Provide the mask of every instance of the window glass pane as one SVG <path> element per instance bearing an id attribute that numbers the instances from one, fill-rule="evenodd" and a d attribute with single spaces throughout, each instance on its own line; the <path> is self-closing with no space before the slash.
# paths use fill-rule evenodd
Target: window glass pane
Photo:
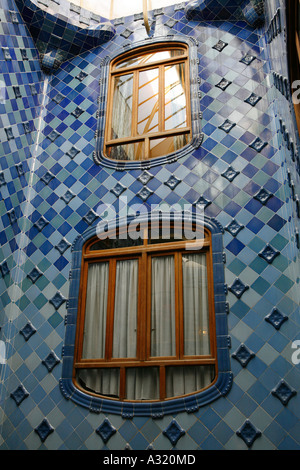
<path id="1" fill-rule="evenodd" d="M 116 268 L 116 281 L 115 294 L 114 317 L 113 344 L 113 358 L 121 358 L 136 357 L 137 333 L 137 311 L 138 289 L 138 260 L 123 260 L 121 261 L 117 261 Z"/>
<path id="2" fill-rule="evenodd" d="M 150 139 L 150 158 L 153 158 L 169 154 L 178 150 L 188 144 L 189 138 L 189 134 L 180 135 L 169 137 L 157 139 Z"/>
<path id="3" fill-rule="evenodd" d="M 131 135 L 132 109 L 133 83 L 133 75 L 131 74 L 124 75 L 115 77 L 114 81 L 113 100 L 112 117 L 112 121 L 111 138 L 114 139 L 128 137 Z"/>
<path id="4" fill-rule="evenodd" d="M 87 287 L 84 329 L 82 359 L 91 359 L 104 358 L 105 354 L 106 317 L 107 311 L 107 300 L 108 282 L 109 262 L 104 262 L 102 263 L 93 263 L 89 265 L 88 272 Z"/>
<path id="5" fill-rule="evenodd" d="M 143 245 L 143 241 L 142 237 L 135 239 L 132 238 L 125 232 L 126 233 L 121 235 L 125 238 L 119 238 L 118 236 L 114 236 L 114 234 L 112 234 L 111 239 L 108 235 L 108 238 L 102 240 L 98 240 L 91 246 L 90 251 L 95 251 L 109 249 L 121 248 L 137 246 Z"/>
<path id="6" fill-rule="evenodd" d="M 205 234 L 203 230 L 203 226 L 199 224 L 200 223 L 195 224 L 191 221 L 187 219 L 182 222 L 179 218 L 175 223 L 172 219 L 172 212 L 168 214 L 166 213 L 159 226 L 155 222 L 151 222 L 148 232 L 148 243 L 153 244 L 170 243 L 175 242 L 186 241 L 189 243 L 192 241 L 198 241 L 202 240 L 204 244 Z"/>
<path id="7" fill-rule="evenodd" d="M 119 368 L 105 368 L 101 369 L 78 369 L 76 378 L 79 384 L 84 388 L 89 391 L 103 395 L 113 398 L 119 398 Z"/>
<path id="8" fill-rule="evenodd" d="M 108 133 L 105 151 L 107 157 L 114 160 L 126 161 L 143 160 L 164 156 L 173 153 L 186 145 L 190 140 L 190 132 L 186 135 L 188 128 L 186 93 L 186 59 L 179 59 L 187 52 L 185 48 L 173 48 L 156 52 L 146 53 L 123 60 L 114 66 L 115 70 L 132 66 L 136 67 L 133 73 L 115 73 L 111 76 L 113 89 L 112 93 L 111 118 L 109 122 L 111 128 Z M 178 64 L 166 65 L 174 58 L 183 61 Z M 182 132 L 179 136 L 170 135 L 173 129 Z M 119 144 L 114 143 L 118 138 Z M 141 142 L 136 140 L 142 137 Z M 165 130 L 169 135 L 164 135 Z M 154 65 L 157 61 L 160 65 Z M 158 134 L 160 138 L 154 138 Z"/>
<path id="9" fill-rule="evenodd" d="M 152 63 L 158 61 L 165 60 L 179 56 L 183 55 L 186 51 L 182 49 L 170 49 L 172 50 L 160 51 L 158 52 L 145 54 L 125 60 L 117 64 L 115 68 L 118 69 L 125 67 L 128 67 L 136 65 L 144 65 Z"/>
<path id="10" fill-rule="evenodd" d="M 126 144 L 122 145 L 118 145 L 107 147 L 107 156 L 112 159 L 117 160 L 142 160 L 144 156 L 144 142 L 137 142 L 139 143 Z"/>
<path id="11" fill-rule="evenodd" d="M 154 132 L 158 132 L 158 101 L 159 79 L 159 72 L 158 68 L 145 71 L 139 73 L 139 83 L 138 106 L 138 134 L 140 135 L 146 133 Z"/>
<path id="12" fill-rule="evenodd" d="M 182 223 L 181 221 L 175 222 L 171 222 L 171 216 L 168 218 L 167 216 L 158 226 L 154 221 L 150 226 L 148 243 L 151 244 L 176 242 L 177 241 L 182 241 L 186 239 L 184 235 Z"/>
<path id="13" fill-rule="evenodd" d="M 175 333 L 175 281 L 174 258 L 173 256 L 152 257 L 152 281 L 151 304 L 151 356 L 173 356 L 176 354 Z"/>
<path id="14" fill-rule="evenodd" d="M 208 355 L 210 352 L 209 329 L 208 289 L 207 288 L 207 278 L 206 255 L 201 252 L 196 254 L 182 254 L 182 261 L 183 287 L 184 317 L 184 355 Z"/>
<path id="15" fill-rule="evenodd" d="M 168 130 L 187 126 L 186 111 L 185 72 L 185 64 L 174 65 L 165 67 L 165 130 Z"/>
<path id="16" fill-rule="evenodd" d="M 166 367 L 166 398 L 180 396 L 198 391 L 210 385 L 214 379 L 215 373 L 214 366 L 197 366 L 189 365 L 187 366 L 180 366 Z"/>
<path id="17" fill-rule="evenodd" d="M 126 398 L 130 400 L 148 400 L 159 399 L 159 367 L 139 367 L 137 368 L 128 368 L 126 372 Z"/>

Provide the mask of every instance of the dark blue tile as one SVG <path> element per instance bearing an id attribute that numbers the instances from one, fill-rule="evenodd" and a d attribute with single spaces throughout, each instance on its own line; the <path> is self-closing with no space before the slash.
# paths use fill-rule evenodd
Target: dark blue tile
<path id="1" fill-rule="evenodd" d="M 287 222 L 283 218 L 276 214 L 269 220 L 268 225 L 276 231 L 278 231 L 279 232 L 284 226 Z"/>
<path id="2" fill-rule="evenodd" d="M 235 238 L 225 247 L 235 255 L 237 256 L 240 252 L 245 246 L 244 244 L 237 239 Z"/>
<path id="3" fill-rule="evenodd" d="M 233 201 L 230 202 L 230 203 L 226 205 L 224 209 L 226 213 L 227 213 L 233 217 L 235 217 L 237 214 L 241 209 L 241 208 L 238 204 Z"/>
<path id="4" fill-rule="evenodd" d="M 262 221 L 255 217 L 253 217 L 250 222 L 245 226 L 254 233 L 256 234 L 263 228 L 264 224 Z"/>
<path id="5" fill-rule="evenodd" d="M 261 208 L 261 205 L 258 200 L 252 199 L 245 205 L 245 209 L 252 213 L 252 214 L 256 214 Z"/>

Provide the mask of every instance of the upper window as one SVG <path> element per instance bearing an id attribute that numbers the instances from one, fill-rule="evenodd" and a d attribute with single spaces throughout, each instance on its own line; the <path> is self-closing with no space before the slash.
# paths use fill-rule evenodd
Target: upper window
<path id="1" fill-rule="evenodd" d="M 293 99 L 296 121 L 298 129 L 298 133 L 300 133 L 300 108 L 299 91 L 300 69 L 300 0 L 296 0 L 293 2 L 286 1 L 287 23 L 289 69 L 290 75 L 291 91 L 292 95 L 295 91 L 295 98 Z"/>
<path id="2" fill-rule="evenodd" d="M 74 368 L 74 375 L 77 386 L 86 392 L 111 399 L 132 401 L 161 400 L 183 396 L 200 391 L 212 384 L 217 377 L 216 344 L 211 238 L 209 231 L 203 230 L 203 240 L 186 241 L 172 232 L 167 239 L 158 232 L 154 237 L 148 237 L 148 227 L 141 238 L 126 236 L 120 228 L 116 238 L 101 240 L 96 237 L 85 244 L 82 263 Z"/>
<path id="3" fill-rule="evenodd" d="M 172 45 L 158 44 L 142 48 L 120 56 L 111 62 L 108 96 L 108 104 L 104 148 L 104 155 L 113 160 L 146 160 L 167 155 L 181 149 L 191 141 L 192 135 L 191 129 L 189 81 L 189 66 L 188 47 L 183 44 L 172 43 Z"/>

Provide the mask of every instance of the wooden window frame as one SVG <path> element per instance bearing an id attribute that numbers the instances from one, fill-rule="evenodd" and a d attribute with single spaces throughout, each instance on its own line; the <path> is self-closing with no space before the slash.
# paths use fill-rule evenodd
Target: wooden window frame
<path id="1" fill-rule="evenodd" d="M 197 250 L 197 244 L 200 240 L 188 241 L 196 245 L 192 251 L 185 249 L 185 241 L 177 241 L 165 243 L 148 244 L 148 236 L 143 236 L 143 245 L 126 248 L 114 248 L 96 251 L 92 251 L 91 248 L 99 238 L 94 237 L 85 244 L 82 254 L 82 273 L 80 281 L 79 301 L 73 370 L 73 381 L 76 387 L 86 393 L 99 397 L 120 401 L 140 401 L 138 400 L 126 400 L 125 395 L 125 377 L 126 369 L 133 367 L 159 367 L 159 374 L 160 396 L 159 400 L 141 400 L 146 402 L 168 400 L 173 400 L 181 397 L 179 396 L 165 398 L 165 375 L 167 366 L 198 365 L 207 366 L 212 365 L 215 369 L 215 379 L 206 388 L 211 387 L 218 375 L 217 362 L 216 328 L 215 321 L 213 275 L 213 265 L 211 235 L 208 229 L 204 229 L 204 240 L 200 241 L 201 249 Z M 87 276 L 89 264 L 108 260 L 110 264 L 110 275 L 115 271 L 116 261 L 124 259 L 139 259 L 139 280 L 137 354 L 137 358 L 112 358 L 113 308 L 115 285 L 113 276 L 113 282 L 109 282 L 108 295 L 108 308 L 106 328 L 108 339 L 106 338 L 105 359 L 82 359 L 83 336 L 85 316 L 85 303 L 87 287 Z M 207 270 L 208 298 L 210 345 L 210 355 L 194 356 L 185 356 L 183 352 L 184 345 L 183 330 L 183 290 L 181 266 L 180 260 L 183 253 L 203 253 L 206 252 Z M 175 277 L 176 287 L 175 291 L 176 341 L 176 356 L 154 357 L 150 355 L 150 337 L 151 305 L 150 301 L 151 289 L 151 256 L 163 256 L 167 254 L 174 255 L 175 263 Z M 94 369 L 97 368 L 120 368 L 120 394 L 118 398 L 112 398 L 85 390 L 76 380 L 77 369 Z M 194 394 L 200 391 L 192 391 L 185 396 Z M 140 295 L 146 291 L 148 296 Z"/>
<path id="2" fill-rule="evenodd" d="M 108 148 L 121 145 L 140 143 L 144 143 L 144 159 L 135 158 L 133 161 L 137 161 L 152 160 L 156 158 L 160 158 L 165 155 L 150 157 L 150 140 L 186 135 L 188 137 L 187 141 L 182 148 L 189 144 L 192 139 L 191 106 L 190 89 L 189 49 L 185 43 L 176 42 L 171 44 L 167 42 L 142 47 L 120 55 L 111 62 L 109 72 L 107 111 L 107 117 L 105 129 L 103 153 L 107 158 L 117 162 L 122 160 L 112 159 L 108 154 Z M 164 101 L 164 67 L 168 65 L 176 65 L 179 64 L 185 64 L 185 74 L 186 117 L 187 125 L 183 128 L 175 128 L 168 130 L 163 129 L 164 115 L 165 106 Z M 154 68 L 159 68 L 159 73 L 158 124 L 159 132 L 146 132 L 142 134 L 138 134 L 137 130 L 138 86 L 138 75 L 140 71 L 150 70 Z M 132 117 L 131 136 L 122 138 L 112 139 L 110 135 L 112 127 L 114 80 L 116 76 L 133 73 L 133 94 Z M 151 53 L 156 53 L 160 51 L 170 51 L 178 48 L 183 50 L 185 54 L 164 60 L 159 60 L 144 64 L 140 64 L 117 69 L 118 64 L 132 58 Z M 129 163 L 132 160 L 124 160 Z"/>
<path id="3" fill-rule="evenodd" d="M 299 0 L 292 1 L 288 0 L 286 2 L 286 9 L 287 31 L 288 39 L 287 43 L 288 57 L 290 80 L 291 88 L 294 81 L 300 81 L 300 40 L 298 28 L 299 27 L 298 23 L 300 14 L 300 5 Z M 295 112 L 295 116 L 299 134 L 300 136 L 300 103 L 294 103 L 293 104 Z M 292 87 L 291 92 L 291 96 L 294 91 Z"/>

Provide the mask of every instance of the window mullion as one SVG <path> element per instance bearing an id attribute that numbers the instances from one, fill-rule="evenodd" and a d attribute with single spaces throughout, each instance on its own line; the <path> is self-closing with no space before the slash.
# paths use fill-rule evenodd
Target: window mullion
<path id="1" fill-rule="evenodd" d="M 147 160 L 150 158 L 150 140 L 147 136 L 144 141 L 144 158 L 142 159 Z"/>
<path id="2" fill-rule="evenodd" d="M 160 64 L 159 69 L 159 95 L 158 110 L 159 116 L 158 114 L 159 126 L 159 132 L 161 132 L 165 130 L 165 126 L 164 122 L 165 116 L 165 108 L 164 103 L 165 97 L 164 93 L 165 79 L 164 74 L 165 66 Z"/>
<path id="3" fill-rule="evenodd" d="M 132 110 L 132 125 L 131 136 L 135 137 L 136 135 L 137 137 L 137 131 L 138 111 L 139 89 L 139 70 L 135 70 L 133 74 L 133 89 Z"/>
<path id="4" fill-rule="evenodd" d="M 113 76 L 112 75 L 111 80 L 109 90 L 108 107 L 109 105 L 108 121 L 106 131 L 106 142 L 111 140 L 113 139 L 112 130 L 112 121 L 113 111 L 112 107 L 114 103 L 113 96 L 114 98 L 114 89 L 115 77 Z"/>
<path id="5" fill-rule="evenodd" d="M 132 112 L 132 126 L 131 137 L 135 137 L 138 136 L 138 121 L 139 99 L 139 83 L 140 79 L 139 75 L 140 71 L 139 69 L 133 72 L 133 89 Z M 139 156 L 141 153 L 141 146 L 145 145 L 144 146 L 144 154 L 143 159 L 149 159 L 147 144 L 146 139 L 136 142 L 136 148 L 134 152 L 136 159 L 140 159 Z"/>

